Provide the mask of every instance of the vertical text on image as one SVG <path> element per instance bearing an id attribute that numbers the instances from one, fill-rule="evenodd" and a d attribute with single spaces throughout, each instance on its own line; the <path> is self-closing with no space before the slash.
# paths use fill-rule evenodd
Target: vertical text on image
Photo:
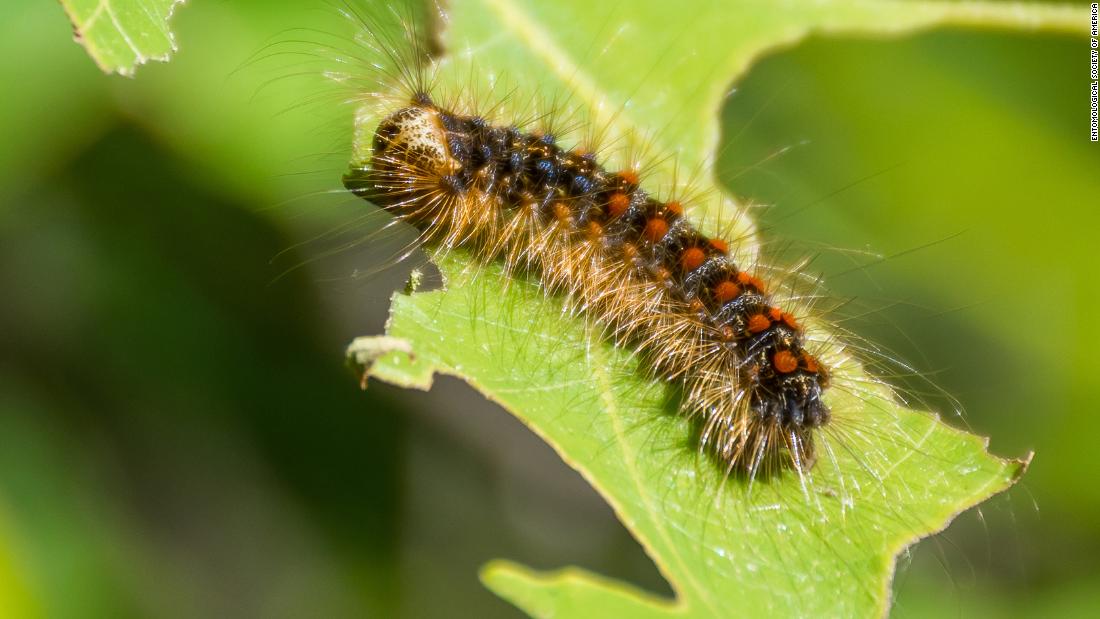
<path id="1" fill-rule="evenodd" d="M 1090 141 L 1097 142 L 1100 138 L 1098 127 L 1098 86 L 1100 82 L 1098 74 L 1098 41 L 1098 11 L 1100 11 L 1100 3 L 1093 2 L 1090 6 L 1090 94 Z"/>

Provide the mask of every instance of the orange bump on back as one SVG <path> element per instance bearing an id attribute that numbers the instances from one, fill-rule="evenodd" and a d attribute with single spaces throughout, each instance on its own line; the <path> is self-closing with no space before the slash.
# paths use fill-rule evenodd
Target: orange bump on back
<path id="1" fill-rule="evenodd" d="M 780 350 L 774 354 L 772 361 L 773 365 L 777 372 L 785 374 L 790 373 L 796 370 L 798 366 L 798 359 L 793 353 L 788 350 Z"/>
<path id="2" fill-rule="evenodd" d="M 702 265 L 706 258 L 705 254 L 702 249 L 695 247 L 689 247 L 683 251 L 680 261 L 682 269 L 686 272 L 692 271 Z"/>
<path id="3" fill-rule="evenodd" d="M 737 276 L 737 282 L 744 286 L 751 286 L 753 287 L 762 294 L 767 291 L 763 282 L 760 278 L 753 276 L 746 272 L 740 272 Z"/>
<path id="4" fill-rule="evenodd" d="M 748 320 L 748 328 L 749 332 L 754 334 L 762 332 L 770 328 L 772 322 L 763 314 L 752 314 Z"/>
<path id="5" fill-rule="evenodd" d="M 792 314 L 785 312 L 781 312 L 781 318 L 782 322 L 787 325 L 790 329 L 795 330 L 800 330 L 801 328 L 799 324 Z"/>
<path id="6" fill-rule="evenodd" d="M 718 284 L 714 290 L 714 296 L 719 303 L 725 303 L 735 298 L 741 294 L 741 288 L 732 281 L 726 280 Z"/>
<path id="7" fill-rule="evenodd" d="M 643 234 L 644 238 L 650 242 L 655 243 L 662 239 L 668 231 L 668 223 L 662 218 L 656 217 L 647 221 Z"/>
<path id="8" fill-rule="evenodd" d="M 807 372 L 818 373 L 820 369 L 819 365 L 815 357 L 806 352 L 802 352 L 802 363 Z"/>
<path id="9" fill-rule="evenodd" d="M 629 206 L 630 200 L 626 193 L 620 192 L 616 192 L 610 195 L 608 203 L 608 212 L 613 217 L 618 217 L 625 213 Z"/>

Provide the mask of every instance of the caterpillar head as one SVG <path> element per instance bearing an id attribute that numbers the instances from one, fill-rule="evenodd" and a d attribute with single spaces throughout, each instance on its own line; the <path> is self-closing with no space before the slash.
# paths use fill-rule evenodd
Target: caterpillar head
<path id="1" fill-rule="evenodd" d="M 372 167 L 377 170 L 386 169 L 394 173 L 400 172 L 425 178 L 447 176 L 459 169 L 461 164 L 450 154 L 446 130 L 442 122 L 439 110 L 431 105 L 414 104 L 394 112 L 381 121 L 376 130 L 372 145 Z"/>

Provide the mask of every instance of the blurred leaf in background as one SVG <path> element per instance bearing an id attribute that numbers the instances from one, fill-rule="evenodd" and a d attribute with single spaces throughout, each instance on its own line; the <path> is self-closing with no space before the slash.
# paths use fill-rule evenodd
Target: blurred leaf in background
<path id="1" fill-rule="evenodd" d="M 383 593 L 393 588 L 395 468 L 400 461 L 400 425 L 384 398 L 364 399 L 349 387 L 337 355 L 340 340 L 323 330 L 314 290 L 302 272 L 273 284 L 265 260 L 286 245 L 286 238 L 238 206 L 188 185 L 172 158 L 131 128 L 119 127 L 36 190 L 15 198 L 18 212 L 0 228 L 0 285 L 16 292 L 0 311 L 3 356 L 0 479 L 16 559 L 47 616 L 149 615 L 170 608 L 184 616 L 288 614 L 356 614 L 385 607 Z"/>
<path id="2" fill-rule="evenodd" d="M 350 109 L 301 103 L 315 95 L 308 80 L 265 82 L 288 73 L 278 61 L 233 72 L 284 29 L 333 22 L 315 3 L 193 2 L 172 18 L 180 50 L 170 63 L 145 65 L 135 81 L 105 77 L 76 44 L 61 6 L 30 0 L 0 2 L 0 80 L 9 85 L 0 105 L 0 355 L 0 613 L 38 616 L 454 616 L 519 616 L 476 582 L 477 565 L 501 555 L 546 569 L 572 563 L 664 592 L 652 566 L 591 491 L 518 424 L 450 382 L 423 396 L 371 391 L 361 395 L 338 362 L 349 337 L 378 330 L 390 284 L 348 285 L 355 252 L 327 263 L 344 282 L 338 286 L 309 271 L 280 272 L 311 257 L 295 244 L 361 213 L 357 203 L 312 202 L 310 192 L 335 186 L 346 161 Z M 874 309 L 856 330 L 912 359 L 963 401 L 974 430 L 992 436 L 995 453 L 1039 452 L 1024 489 L 985 509 L 985 523 L 965 517 L 937 543 L 924 543 L 900 579 L 896 616 L 1086 616 L 1098 606 L 1099 493 L 1090 476 L 1098 361 L 1090 346 L 1097 303 L 1091 252 L 1100 152 L 1088 140 L 1083 39 L 957 31 L 886 40 L 815 40 L 762 60 L 739 85 L 724 112 L 723 179 L 737 193 L 776 206 L 760 214 L 766 233 L 811 247 L 864 248 L 902 256 L 856 270 L 838 251 L 820 251 L 831 288 Z M 759 162 L 785 145 L 799 145 L 784 157 Z M 268 261 L 291 247 L 276 269 Z"/>

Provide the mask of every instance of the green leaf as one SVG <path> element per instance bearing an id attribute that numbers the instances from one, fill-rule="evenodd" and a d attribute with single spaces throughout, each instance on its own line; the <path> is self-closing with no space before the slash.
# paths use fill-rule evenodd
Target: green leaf
<path id="1" fill-rule="evenodd" d="M 434 373 L 456 375 L 524 421 L 601 493 L 648 552 L 677 595 L 667 601 L 576 568 L 543 574 L 499 560 L 486 566 L 481 575 L 486 585 L 535 617 L 874 616 L 887 611 L 895 558 L 908 544 L 944 528 L 955 515 L 1013 484 L 1027 467 L 1027 460 L 1002 460 L 986 453 L 986 440 L 946 426 L 931 414 L 902 409 L 885 390 L 869 388 L 856 395 L 832 388 L 827 402 L 848 421 L 830 441 L 835 449 L 803 480 L 793 473 L 751 484 L 728 476 L 694 447 L 692 424 L 677 413 L 676 388 L 644 379 L 630 353 L 597 339 L 582 318 L 562 314 L 562 300 L 545 297 L 535 282 L 505 277 L 499 266 L 474 264 L 461 250 L 434 257 L 446 280 L 445 290 L 395 295 L 386 332 L 397 349 L 359 341 L 371 377 L 407 387 L 429 389 Z M 623 143 L 641 134 L 657 162 L 643 183 L 655 189 L 685 170 L 707 170 L 694 186 L 721 195 L 708 167 L 720 135 L 716 113 L 730 85 L 759 55 L 815 32 L 895 33 L 937 25 L 1046 28 L 1084 34 L 1088 15 L 1080 8 L 978 3 L 799 2 L 779 4 L 750 2 L 626 3 L 596 9 L 586 2 L 537 3 L 500 0 L 450 2 L 441 89 L 488 91 L 484 76 L 501 78 L 497 92 L 535 93 L 569 111 L 570 118 L 605 128 L 608 141 Z M 750 229 L 729 198 L 698 207 L 690 216 L 703 223 L 736 218 Z M 360 116 L 355 161 L 363 163 L 378 114 L 368 111 Z M 854 362 L 841 370 L 855 382 L 866 376 Z"/>
<path id="2" fill-rule="evenodd" d="M 136 67 L 150 60 L 167 61 L 171 53 L 176 50 L 174 38 L 167 24 L 176 7 L 184 0 L 62 0 L 62 4 L 70 18 L 73 26 L 75 40 L 83 45 L 91 57 L 104 72 L 132 75 Z"/>
<path id="3" fill-rule="evenodd" d="M 984 440 L 948 427 L 929 415 L 904 411 L 882 396 L 859 398 L 832 391 L 830 403 L 834 410 L 858 411 L 864 431 L 854 431 L 836 455 L 837 467 L 824 462 L 815 467 L 805 494 L 795 475 L 755 483 L 751 489 L 696 453 L 691 423 L 676 413 L 676 392 L 664 385 L 642 379 L 630 352 L 595 341 L 581 319 L 562 316 L 560 301 L 545 297 L 534 282 L 505 281 L 498 265 L 472 266 L 461 253 L 436 259 L 448 282 L 445 290 L 394 296 L 388 335 L 412 346 L 380 357 L 370 369 L 371 376 L 406 387 L 429 388 L 436 372 L 460 377 L 516 415 L 546 440 L 607 499 L 620 519 L 643 544 L 677 593 L 677 602 L 664 601 L 576 569 L 543 575 L 506 563 L 491 563 L 481 574 L 487 586 L 535 616 L 603 617 L 732 616 L 736 614 L 862 616 L 884 613 L 894 556 L 915 539 L 941 529 L 960 510 L 1010 486 L 1026 467 L 1025 462 L 1000 460 L 985 453 Z"/>

